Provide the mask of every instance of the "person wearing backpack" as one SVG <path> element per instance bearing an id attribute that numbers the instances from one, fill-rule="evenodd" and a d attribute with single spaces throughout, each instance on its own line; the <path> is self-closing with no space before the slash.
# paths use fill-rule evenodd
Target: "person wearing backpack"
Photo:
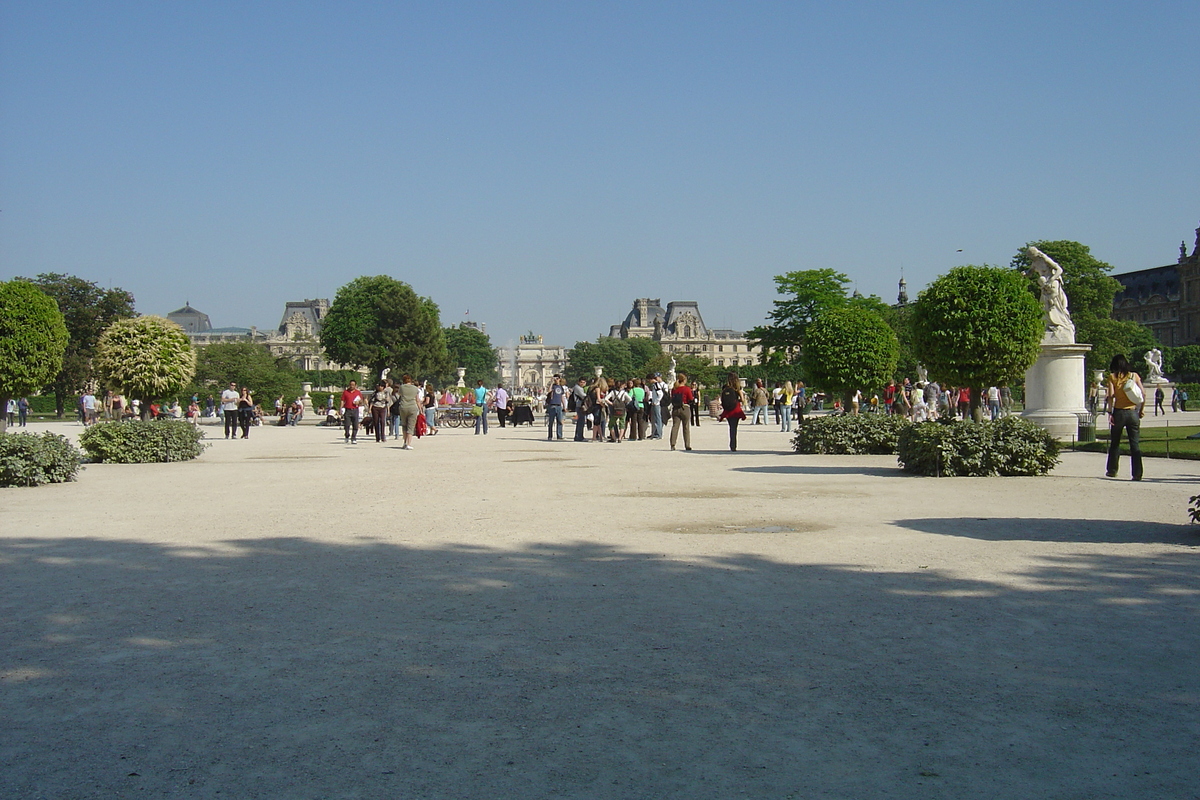
<path id="1" fill-rule="evenodd" d="M 1133 481 L 1141 481 L 1143 476 L 1143 467 L 1140 446 L 1140 420 L 1144 415 L 1145 395 L 1140 376 L 1132 370 L 1125 355 L 1119 353 L 1111 360 L 1107 382 L 1106 408 L 1110 421 L 1110 440 L 1106 470 L 1106 477 L 1116 478 L 1119 465 L 1121 436 L 1124 430 L 1128 438 Z"/>
<path id="2" fill-rule="evenodd" d="M 737 452 L 737 428 L 739 421 L 746 420 L 746 415 L 743 409 L 746 399 L 741 387 L 741 381 L 736 373 L 730 372 L 727 380 L 720 393 L 720 401 L 722 408 L 720 420 L 727 421 L 729 428 L 729 444 L 731 452 Z"/>
<path id="3" fill-rule="evenodd" d="M 640 378 L 633 380 L 633 385 L 629 392 L 631 398 L 629 418 L 630 428 L 629 439 L 644 440 L 646 436 L 646 411 L 647 393 Z"/>

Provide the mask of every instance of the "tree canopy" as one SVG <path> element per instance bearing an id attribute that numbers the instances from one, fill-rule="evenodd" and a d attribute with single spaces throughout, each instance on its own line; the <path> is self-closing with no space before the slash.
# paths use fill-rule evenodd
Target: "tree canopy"
<path id="1" fill-rule="evenodd" d="M 571 384 L 581 377 L 591 380 L 594 376 L 594 366 L 603 366 L 605 377 L 622 379 L 645 376 L 651 361 L 662 354 L 661 345 L 653 339 L 642 337 L 621 338 L 601 336 L 594 342 L 579 342 L 565 354 L 568 364 L 565 377 Z"/>
<path id="2" fill-rule="evenodd" d="M 63 316 L 69 336 L 62 368 L 44 390 L 55 394 L 58 417 L 63 416 L 67 398 L 79 393 L 94 376 L 91 362 L 101 332 L 116 319 L 129 318 L 135 316 L 133 295 L 121 288 L 105 289 L 95 283 L 76 276 L 57 273 L 42 273 L 30 281 L 56 301 Z"/>
<path id="3" fill-rule="evenodd" d="M 829 268 L 788 272 L 774 277 L 777 293 L 786 299 L 773 301 L 773 310 L 768 314 L 769 324 L 757 327 L 748 332 L 748 337 L 761 345 L 765 361 L 791 362 L 796 358 L 803 343 L 807 326 L 824 311 L 845 306 L 848 302 L 846 287 L 850 282 L 848 275 Z"/>
<path id="4" fill-rule="evenodd" d="M 355 279 L 339 289 L 322 326 L 320 340 L 328 355 L 339 363 L 370 369 L 374 381 L 386 368 L 398 373 L 409 373 L 418 379 L 441 375 L 450 366 L 445 334 L 440 324 L 438 306 L 429 298 L 418 297 L 409 285 L 388 276 L 364 276 Z"/>
<path id="5" fill-rule="evenodd" d="M 178 392 L 192 380 L 196 370 L 196 354 L 187 336 L 179 325 L 162 317 L 152 315 L 114 321 L 103 333 L 97 345 L 93 365 L 98 376 L 106 386 L 141 402 L 143 418 L 148 417 L 150 401 L 167 397 Z"/>
<path id="6" fill-rule="evenodd" d="M 1043 327 L 1041 304 L 1029 291 L 1026 279 L 1015 270 L 984 266 L 960 266 L 934 281 L 919 295 L 911 315 L 915 354 L 933 380 L 971 388 L 972 409 L 978 408 L 980 390 L 992 385 L 1010 384 L 1023 380 L 1024 372 L 1037 360 Z"/>
<path id="7" fill-rule="evenodd" d="M 54 299 L 30 282 L 22 280 L 0 283 L 0 432 L 4 431 L 8 416 L 2 412 L 10 398 L 34 393 L 50 382 L 61 369 L 69 337 L 66 325 Z"/>
<path id="8" fill-rule="evenodd" d="M 275 358 L 263 345 L 252 342 L 215 343 L 198 349 L 196 361 L 195 385 L 197 393 L 218 394 L 231 381 L 250 388 L 255 400 L 268 408 L 273 400 L 281 395 L 289 402 L 301 394 L 301 376 L 294 364 L 287 357 Z"/>
<path id="9" fill-rule="evenodd" d="M 445 328 L 444 333 L 449 356 L 448 367 L 438 377 L 444 382 L 457 379 L 456 367 L 466 367 L 464 379 L 468 386 L 474 386 L 477 380 L 483 380 L 486 386 L 494 386 L 498 380 L 497 367 L 497 350 L 493 347 L 489 336 L 477 329 L 461 323 L 456 327 Z"/>
<path id="10" fill-rule="evenodd" d="M 813 385 L 842 395 L 846 405 L 854 391 L 860 389 L 868 391 L 883 387 L 893 375 L 899 350 L 896 333 L 877 312 L 865 307 L 847 306 L 825 310 L 807 326 L 802 358 L 804 369 Z"/>

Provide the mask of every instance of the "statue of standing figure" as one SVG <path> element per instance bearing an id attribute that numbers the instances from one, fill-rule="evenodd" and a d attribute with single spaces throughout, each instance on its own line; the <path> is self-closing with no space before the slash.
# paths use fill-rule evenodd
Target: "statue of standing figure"
<path id="1" fill-rule="evenodd" d="M 1031 258 L 1031 269 L 1037 276 L 1044 316 L 1045 331 L 1042 342 L 1075 343 L 1075 329 L 1068 310 L 1068 300 L 1063 287 L 1063 270 L 1055 261 L 1036 247 L 1030 246 L 1027 251 Z"/>
<path id="2" fill-rule="evenodd" d="M 1162 371 L 1163 361 L 1162 351 L 1156 347 L 1144 354 L 1144 358 L 1148 368 L 1148 372 L 1145 383 L 1165 383 L 1166 381 Z"/>
<path id="3" fill-rule="evenodd" d="M 668 387 L 674 387 L 677 376 L 676 368 L 677 364 L 676 359 L 672 356 L 669 369 L 667 376 L 667 381 Z"/>

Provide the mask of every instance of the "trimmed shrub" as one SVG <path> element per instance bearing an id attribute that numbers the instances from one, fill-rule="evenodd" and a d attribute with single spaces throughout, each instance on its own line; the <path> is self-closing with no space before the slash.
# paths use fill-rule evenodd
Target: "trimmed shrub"
<path id="1" fill-rule="evenodd" d="M 80 444 L 93 461 L 115 463 L 149 463 L 182 461 L 197 458 L 209 444 L 200 441 L 204 434 L 198 427 L 182 420 L 155 420 L 99 423 L 85 430 L 80 436 Z"/>
<path id="2" fill-rule="evenodd" d="M 994 422 L 930 422 L 913 425 L 901 431 L 898 441 L 898 461 L 905 471 L 928 476 L 1032 476 L 1045 475 L 1058 463 L 1059 443 L 1044 429 L 1034 423 L 1016 416 L 1009 416 Z"/>
<path id="3" fill-rule="evenodd" d="M 62 435 L 45 432 L 41 434 L 25 433 L 0 433 L 0 486 L 35 486 L 47 483 L 60 483 L 74 480 L 80 467 L 82 453 Z"/>
<path id="4" fill-rule="evenodd" d="M 911 426 L 912 422 L 901 416 L 878 414 L 863 414 L 813 417 L 802 418 L 799 422 L 792 443 L 796 452 L 808 454 L 859 455 L 893 455 L 897 453 L 898 438 L 902 430 Z"/>

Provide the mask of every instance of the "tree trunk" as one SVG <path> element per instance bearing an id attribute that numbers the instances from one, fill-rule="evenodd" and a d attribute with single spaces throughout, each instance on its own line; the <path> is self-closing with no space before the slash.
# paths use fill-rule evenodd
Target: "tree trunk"
<path id="1" fill-rule="evenodd" d="M 63 419 L 65 412 L 65 400 L 66 398 L 64 394 L 60 392 L 55 392 L 56 418 L 60 420 Z"/>
<path id="2" fill-rule="evenodd" d="M 970 413 L 971 419 L 975 422 L 983 422 L 981 401 L 983 390 L 978 387 L 970 387 Z"/>
<path id="3" fill-rule="evenodd" d="M 8 403 L 11 398 L 12 397 L 0 394 L 0 434 L 5 433 L 8 422 L 8 416 L 7 409 Z"/>

